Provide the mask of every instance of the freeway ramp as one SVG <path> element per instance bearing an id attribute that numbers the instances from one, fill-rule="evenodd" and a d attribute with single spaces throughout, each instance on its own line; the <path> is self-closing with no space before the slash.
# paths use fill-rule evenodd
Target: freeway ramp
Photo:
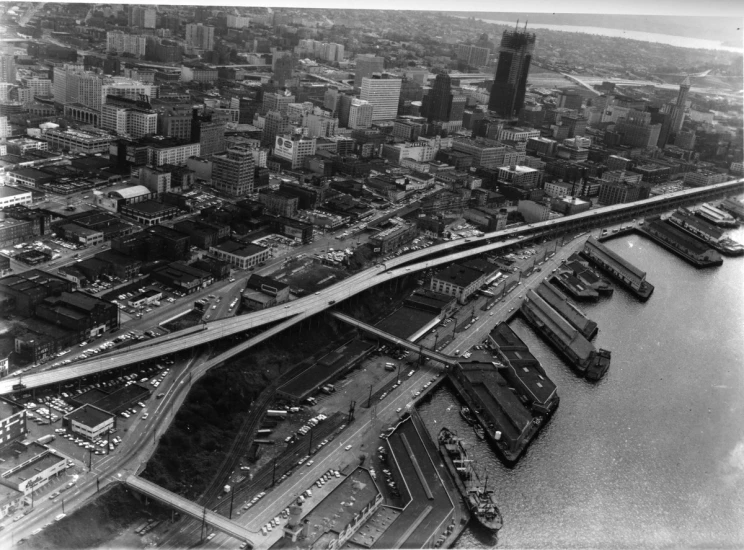
<path id="1" fill-rule="evenodd" d="M 251 547 L 255 546 L 249 537 L 250 533 L 246 528 L 204 507 L 186 499 L 138 476 L 132 475 L 127 478 L 124 483 L 130 488 L 146 496 L 156 500 L 196 519 L 203 520 L 214 528 L 242 541 L 248 543 Z"/>
<path id="2" fill-rule="evenodd" d="M 442 354 L 419 345 L 381 330 L 371 325 L 362 322 L 342 313 L 334 311 L 331 315 L 340 320 L 396 345 L 422 355 L 432 360 L 451 366 L 457 365 L 457 358 Z"/>

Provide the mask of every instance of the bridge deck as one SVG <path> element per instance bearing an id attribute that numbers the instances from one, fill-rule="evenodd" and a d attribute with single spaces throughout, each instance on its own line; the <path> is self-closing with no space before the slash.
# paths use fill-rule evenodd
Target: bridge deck
<path id="1" fill-rule="evenodd" d="M 126 485 L 142 494 L 154 499 L 196 519 L 204 518 L 206 523 L 227 534 L 248 543 L 251 547 L 255 547 L 249 537 L 251 533 L 244 527 L 216 513 L 163 488 L 140 477 L 132 475 L 125 480 Z"/>
<path id="2" fill-rule="evenodd" d="M 420 354 L 433 360 L 452 366 L 458 362 L 456 358 L 433 351 L 420 345 L 381 330 L 373 326 L 357 320 L 350 316 L 335 311 L 331 314 L 338 319 L 361 329 L 369 333 L 412 351 Z"/>

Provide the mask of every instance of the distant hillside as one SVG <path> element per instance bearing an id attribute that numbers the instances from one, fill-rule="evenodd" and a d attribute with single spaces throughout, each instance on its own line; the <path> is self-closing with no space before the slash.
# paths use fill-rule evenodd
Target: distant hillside
<path id="1" fill-rule="evenodd" d="M 530 22 L 549 24 L 602 27 L 671 35 L 710 40 L 721 41 L 727 46 L 742 47 L 743 41 L 740 18 L 712 17 L 616 15 L 582 14 L 564 14 L 501 12 L 457 12 L 457 15 L 487 19 L 524 22 L 527 18 Z"/>

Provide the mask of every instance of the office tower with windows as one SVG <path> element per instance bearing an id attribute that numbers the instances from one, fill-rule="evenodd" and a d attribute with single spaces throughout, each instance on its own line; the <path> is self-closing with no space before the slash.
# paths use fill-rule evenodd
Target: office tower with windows
<path id="1" fill-rule="evenodd" d="M 354 83 L 354 89 L 357 90 L 361 88 L 362 84 L 362 79 L 365 77 L 371 77 L 375 73 L 381 73 L 384 69 L 384 58 L 372 56 L 360 56 L 356 58 L 356 63 Z"/>
<path id="2" fill-rule="evenodd" d="M 676 134 L 680 132 L 682 128 L 685 116 L 686 103 L 690 88 L 690 80 L 687 76 L 684 81 L 680 85 L 680 87 L 676 102 L 673 111 L 673 115 L 671 129 L 671 134 Z"/>
<path id="3" fill-rule="evenodd" d="M 367 128 L 371 128 L 374 108 L 368 101 L 355 98 L 352 98 L 350 103 L 347 126 L 352 129 Z"/>
<path id="4" fill-rule="evenodd" d="M 197 50 L 214 50 L 214 27 L 204 25 L 200 23 L 196 24 L 186 24 L 186 42 L 188 47 Z"/>
<path id="5" fill-rule="evenodd" d="M 521 31 L 517 29 L 504 31 L 500 45 L 497 66 L 489 100 L 488 109 L 507 119 L 515 116 L 523 108 L 528 74 L 537 35 L 529 33 L 525 29 Z"/>
<path id="6" fill-rule="evenodd" d="M 279 111 L 269 111 L 266 115 L 261 137 L 261 145 L 263 146 L 270 147 L 274 145 L 275 139 L 278 135 L 282 135 L 291 131 L 291 125 L 288 117 L 286 114 Z"/>
<path id="7" fill-rule="evenodd" d="M 386 120 L 391 120 L 395 119 L 397 115 L 401 86 L 401 78 L 388 77 L 387 73 L 380 76 L 364 77 L 362 80 L 360 99 L 367 101 L 373 106 L 373 121 Z"/>
<path id="8" fill-rule="evenodd" d="M 129 25 L 133 27 L 147 28 L 154 29 L 156 26 L 156 18 L 157 12 L 155 8 L 136 6 L 132 6 L 129 15 Z"/>
<path id="9" fill-rule="evenodd" d="M 212 182 L 216 190 L 222 191 L 233 197 L 239 197 L 251 194 L 253 190 L 254 176 L 254 161 L 252 148 L 242 145 L 235 145 L 222 155 L 214 155 L 213 160 Z"/>
<path id="10" fill-rule="evenodd" d="M 13 55 L 0 55 L 0 82 L 7 83 L 14 83 L 16 80 L 16 68 L 15 59 Z"/>

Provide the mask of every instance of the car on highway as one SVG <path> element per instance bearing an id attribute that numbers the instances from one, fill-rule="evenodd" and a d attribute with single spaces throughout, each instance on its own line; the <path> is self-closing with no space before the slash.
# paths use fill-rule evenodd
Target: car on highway
<path id="1" fill-rule="evenodd" d="M 396 409 L 396 413 L 400 413 L 403 410 L 402 407 L 400 407 Z"/>
<path id="2" fill-rule="evenodd" d="M 351 450 L 352 446 L 353 445 L 348 445 L 345 447 L 345 451 L 347 451 Z"/>

